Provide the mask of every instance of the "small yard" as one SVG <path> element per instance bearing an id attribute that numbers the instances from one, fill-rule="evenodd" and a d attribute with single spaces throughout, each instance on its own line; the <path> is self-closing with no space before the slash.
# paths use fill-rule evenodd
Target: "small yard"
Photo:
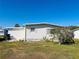
<path id="1" fill-rule="evenodd" d="M 0 59 L 79 59 L 79 41 L 76 41 L 76 43 L 71 45 L 60 45 L 55 43 L 49 42 L 29 42 L 31 43 L 25 42 L 0 42 Z"/>

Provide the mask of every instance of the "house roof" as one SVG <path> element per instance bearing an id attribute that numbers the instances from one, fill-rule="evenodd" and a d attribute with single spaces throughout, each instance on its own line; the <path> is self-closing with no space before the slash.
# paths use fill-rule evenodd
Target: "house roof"
<path id="1" fill-rule="evenodd" d="M 60 25 L 48 23 L 28 23 L 24 25 L 27 26 L 43 26 L 41 25 L 51 26 L 62 27 Z"/>
<path id="2" fill-rule="evenodd" d="M 12 30 L 19 30 L 25 28 L 23 27 L 8 27 L 5 29 Z"/>
<path id="3" fill-rule="evenodd" d="M 53 27 L 51 26 L 58 27 L 64 27 L 56 24 L 48 23 L 27 23 L 26 25 L 25 23 L 23 27 L 6 27 L 6 29 L 11 30 L 17 30 L 24 29 L 24 26 L 28 27 L 31 26 L 49 26 Z"/>

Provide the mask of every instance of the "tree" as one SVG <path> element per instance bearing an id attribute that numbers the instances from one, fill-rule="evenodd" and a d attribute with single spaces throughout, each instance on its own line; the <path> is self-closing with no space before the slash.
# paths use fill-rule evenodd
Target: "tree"
<path id="1" fill-rule="evenodd" d="M 14 28 L 15 27 L 20 27 L 20 25 L 19 24 L 15 24 Z"/>

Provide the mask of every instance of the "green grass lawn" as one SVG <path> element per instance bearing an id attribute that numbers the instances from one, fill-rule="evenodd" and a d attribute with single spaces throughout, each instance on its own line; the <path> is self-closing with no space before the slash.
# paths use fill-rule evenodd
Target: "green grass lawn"
<path id="1" fill-rule="evenodd" d="M 60 45 L 55 43 L 49 42 L 29 42 L 31 43 L 25 42 L 0 42 L 0 59 L 79 59 L 79 41 L 76 41 L 76 43 L 71 45 Z"/>

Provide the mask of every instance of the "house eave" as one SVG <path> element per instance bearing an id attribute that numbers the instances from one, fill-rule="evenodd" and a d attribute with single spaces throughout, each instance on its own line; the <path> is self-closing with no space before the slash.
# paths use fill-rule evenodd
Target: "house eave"
<path id="1" fill-rule="evenodd" d="M 26 27 L 31 26 L 44 26 L 42 25 L 48 26 L 52 26 L 59 27 L 63 27 L 61 26 L 56 24 L 44 23 L 31 23 L 29 24 L 25 24 Z"/>

